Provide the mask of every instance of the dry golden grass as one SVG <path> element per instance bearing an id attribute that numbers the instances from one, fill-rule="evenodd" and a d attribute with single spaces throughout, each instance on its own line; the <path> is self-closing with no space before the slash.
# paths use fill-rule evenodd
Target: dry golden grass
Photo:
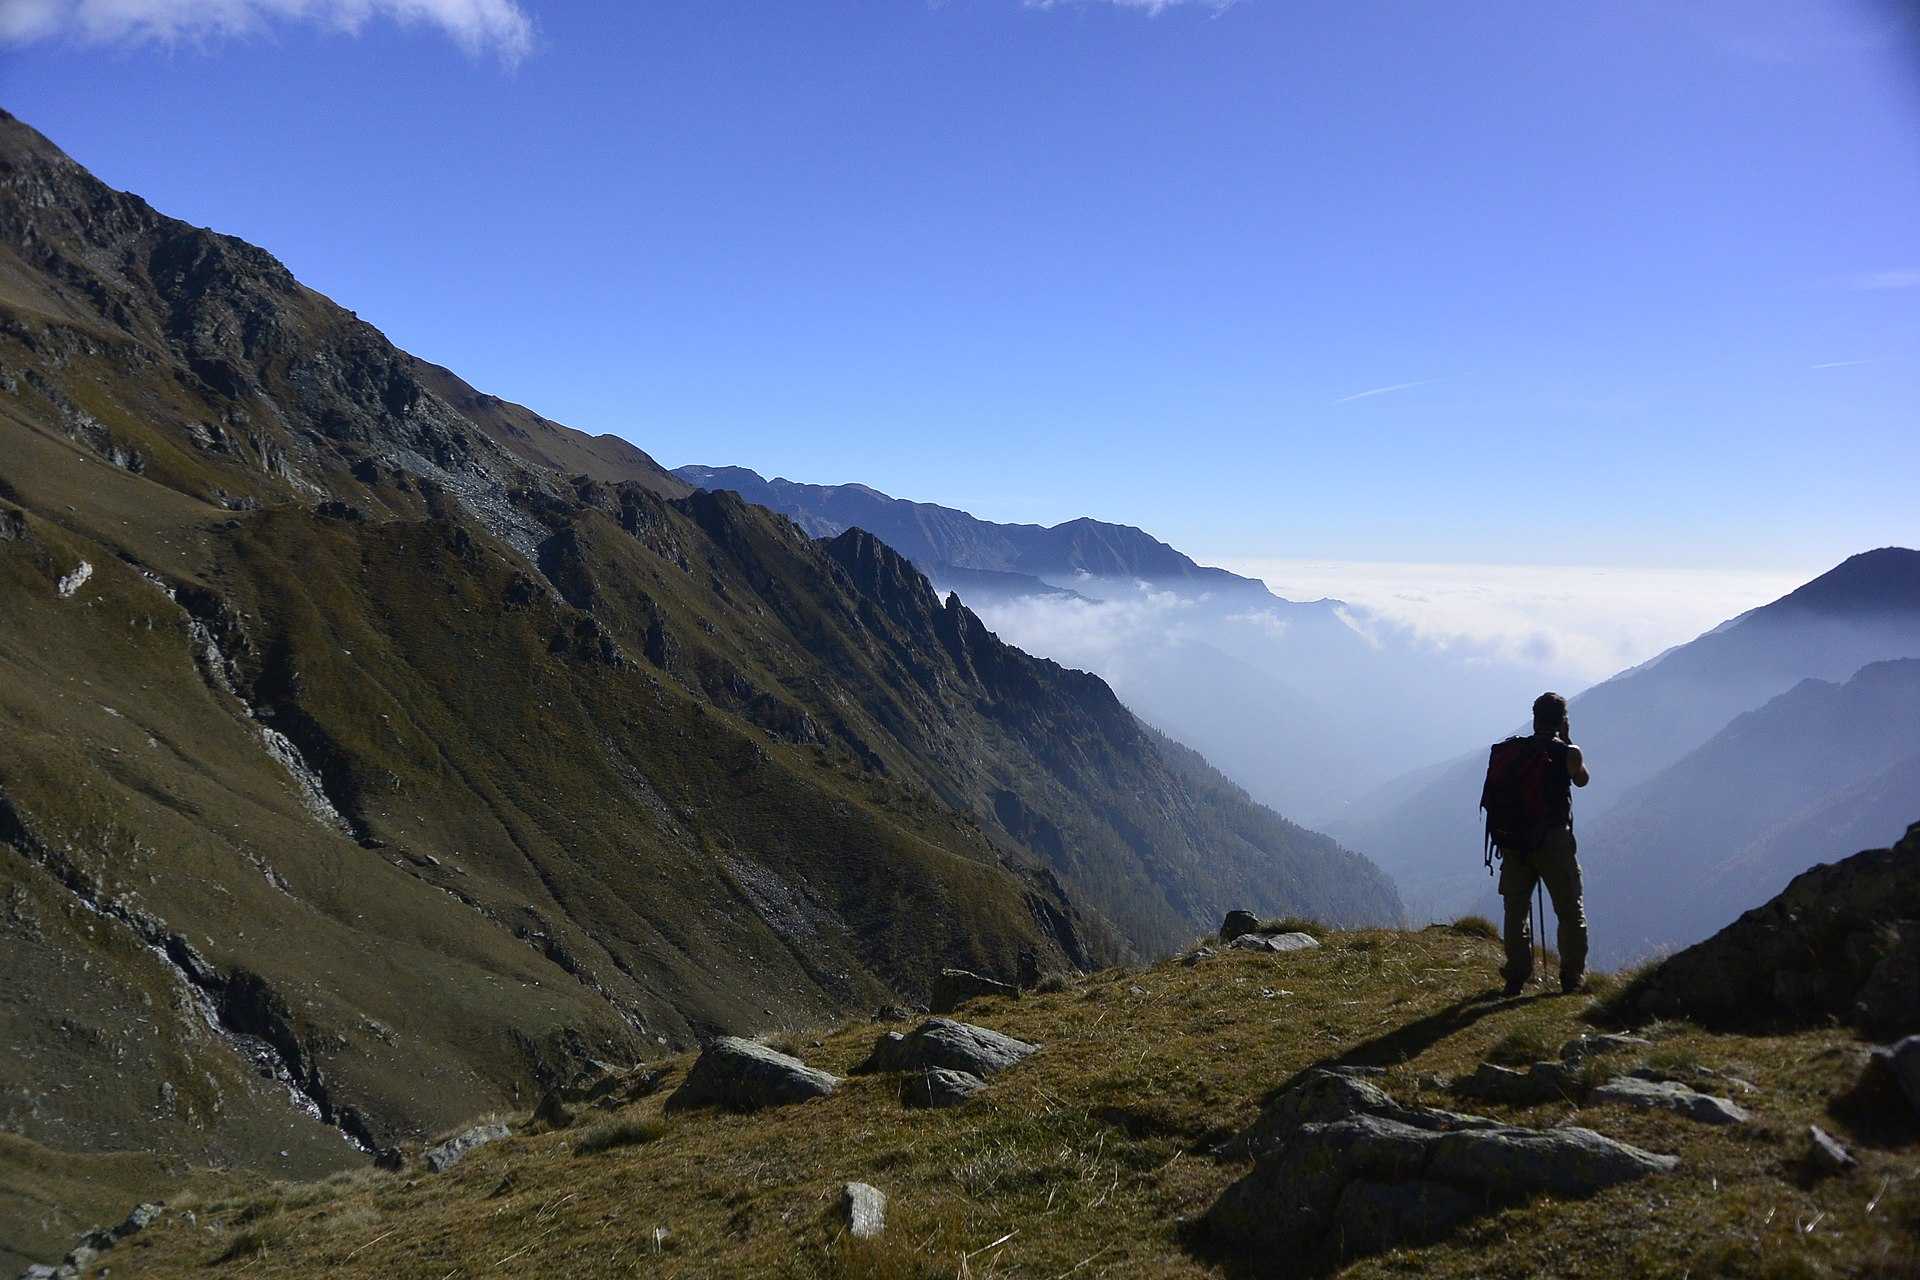
<path id="1" fill-rule="evenodd" d="M 1200 1276 L 1223 1273 L 1188 1250 L 1182 1228 L 1248 1167 L 1207 1153 L 1300 1070 L 1330 1060 L 1381 1065 L 1395 1097 L 1447 1106 L 1431 1077 L 1464 1073 L 1502 1046 L 1550 1049 L 1589 1028 L 1592 1001 L 1545 994 L 1497 999 L 1498 945 L 1438 927 L 1414 934 L 1332 933 L 1323 949 L 1281 956 L 1227 952 L 1194 965 L 1106 971 L 1059 991 L 972 1005 L 970 1019 L 1044 1044 L 1043 1053 L 998 1078 L 981 1100 L 950 1111 L 905 1111 L 891 1078 L 852 1077 L 831 1100 L 751 1115 L 696 1111 L 659 1126 L 663 1092 L 604 1118 L 650 1139 L 581 1155 L 580 1130 L 520 1137 L 479 1149 L 448 1173 L 359 1176 L 296 1189 L 283 1184 L 201 1205 L 195 1227 L 175 1215 L 107 1257 L 116 1275 L 167 1277 L 753 1276 L 842 1278 Z M 1748 1039 L 1661 1024 L 1650 1057 L 1750 1080 L 1753 1124 L 1733 1129 L 1690 1125 L 1669 1115 L 1611 1107 L 1477 1108 L 1533 1125 L 1576 1122 L 1684 1161 L 1679 1172 L 1573 1202 L 1540 1201 L 1489 1215 L 1435 1246 L 1363 1259 L 1341 1273 L 1353 1276 L 1895 1276 L 1920 1268 L 1920 1130 L 1890 1109 L 1829 1104 L 1858 1080 L 1860 1047 L 1839 1031 Z M 870 1181 L 890 1195 L 888 1233 L 872 1243 L 845 1239 L 834 1210 L 846 1180 Z M 1854 1175 L 1816 1182 L 1801 1170 L 1807 1124 L 1842 1134 L 1865 1166 Z M 806 1060 L 840 1073 L 864 1056 L 881 1029 L 864 1022 L 821 1033 Z"/>

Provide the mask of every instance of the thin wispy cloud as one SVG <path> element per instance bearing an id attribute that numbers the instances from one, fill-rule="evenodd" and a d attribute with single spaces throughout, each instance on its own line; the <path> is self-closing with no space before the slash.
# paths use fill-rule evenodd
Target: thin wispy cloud
<path id="1" fill-rule="evenodd" d="M 1340 397 L 1331 403 L 1340 404 L 1394 393 L 1433 384 L 1445 380 L 1440 378 L 1430 378 L 1421 380 L 1381 386 L 1363 390 Z"/>
<path id="2" fill-rule="evenodd" d="M 1872 364 L 1875 360 L 1869 359 L 1851 359 L 1816 363 L 1808 367 L 1813 370 L 1819 370 L 1854 367 Z"/>
<path id="3" fill-rule="evenodd" d="M 1863 291 L 1884 291 L 1920 288 L 1920 268 L 1903 268 L 1862 273 L 1849 278 L 1846 283 L 1851 288 Z"/>
<path id="4" fill-rule="evenodd" d="M 511 66 L 531 53 L 535 44 L 535 24 L 518 0 L 0 0 L 0 42 L 20 44 L 64 36 L 95 43 L 154 43 L 168 45 L 253 36 L 268 31 L 276 23 L 307 23 L 347 34 L 357 34 L 373 20 L 438 28 L 471 55 L 492 54 Z"/>

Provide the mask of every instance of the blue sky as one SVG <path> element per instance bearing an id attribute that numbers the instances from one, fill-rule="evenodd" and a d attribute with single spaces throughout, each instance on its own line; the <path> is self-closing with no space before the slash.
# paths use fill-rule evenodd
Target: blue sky
<path id="1" fill-rule="evenodd" d="M 0 100 L 110 182 L 173 214 L 256 241 L 405 347 L 565 423 L 628 436 L 666 463 L 738 463 L 808 481 L 856 480 L 1000 519 L 1051 521 L 1086 514 L 1138 524 L 1203 557 L 1552 563 L 1811 572 L 1868 546 L 1920 541 L 1920 27 L 1910 6 L 1861 3 L 1208 3 L 641 0 L 0 0 Z"/>

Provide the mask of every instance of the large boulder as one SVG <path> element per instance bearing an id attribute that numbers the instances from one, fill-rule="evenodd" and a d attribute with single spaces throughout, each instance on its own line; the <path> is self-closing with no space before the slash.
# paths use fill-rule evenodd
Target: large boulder
<path id="1" fill-rule="evenodd" d="M 1435 1239 L 1461 1223 L 1492 1208 L 1544 1194 L 1567 1198 L 1588 1195 L 1615 1184 L 1674 1169 L 1677 1158 L 1647 1152 L 1582 1128 L 1533 1129 L 1505 1127 L 1434 1130 L 1364 1113 L 1334 1122 L 1305 1124 L 1259 1160 L 1251 1173 L 1229 1187 L 1207 1213 L 1203 1223 L 1216 1246 L 1237 1256 L 1288 1259 L 1291 1263 L 1328 1262 Z"/>
<path id="2" fill-rule="evenodd" d="M 1825 1025 L 1835 1018 L 1873 1034 L 1908 1034 L 1920 1029 L 1920 822 L 1894 848 L 1868 851 L 1802 872 L 1773 900 L 1748 912 L 1709 939 L 1677 953 L 1629 986 L 1613 1006 L 1625 1018 L 1684 1017 L 1715 1028 L 1740 1029 Z"/>
<path id="3" fill-rule="evenodd" d="M 1019 999 L 1020 991 L 1016 986 L 961 969 L 947 968 L 942 970 L 933 983 L 929 1001 L 929 1011 L 938 1014 L 951 1013 L 970 1000 L 982 997 L 995 996 Z"/>
<path id="4" fill-rule="evenodd" d="M 1252 913 L 1244 910 L 1233 910 L 1226 913 L 1219 931 L 1220 940 L 1230 941 L 1241 936 L 1257 932 L 1260 926 L 1260 919 Z"/>
<path id="5" fill-rule="evenodd" d="M 670 1112 L 698 1106 L 716 1106 L 743 1111 L 810 1101 L 833 1094 L 840 1081 L 834 1076 L 759 1043 L 735 1037 L 720 1037 L 706 1044 L 682 1085 L 668 1098 L 664 1108 Z"/>
<path id="6" fill-rule="evenodd" d="M 944 1068 L 984 1078 L 1014 1065 L 1038 1051 L 1039 1046 L 981 1027 L 944 1018 L 931 1018 L 907 1034 L 887 1032 L 876 1043 L 868 1058 L 854 1070 L 861 1072 L 909 1071 Z"/>

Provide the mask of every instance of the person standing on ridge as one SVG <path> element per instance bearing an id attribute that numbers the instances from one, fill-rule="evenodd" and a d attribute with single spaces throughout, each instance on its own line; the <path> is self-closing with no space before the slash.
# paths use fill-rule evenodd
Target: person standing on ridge
<path id="1" fill-rule="evenodd" d="M 1543 882 L 1557 916 L 1561 990 L 1569 994 L 1583 989 L 1588 941 L 1581 876 L 1571 818 L 1571 786 L 1586 786 L 1591 778 L 1579 746 L 1571 744 L 1567 700 L 1550 691 L 1534 700 L 1532 735 L 1512 737 L 1492 747 L 1480 806 L 1487 812 L 1486 854 L 1489 870 L 1496 854 L 1501 860 L 1498 887 L 1504 903 L 1505 995 L 1512 997 L 1522 993 L 1533 972 L 1531 903 L 1536 887 Z"/>

